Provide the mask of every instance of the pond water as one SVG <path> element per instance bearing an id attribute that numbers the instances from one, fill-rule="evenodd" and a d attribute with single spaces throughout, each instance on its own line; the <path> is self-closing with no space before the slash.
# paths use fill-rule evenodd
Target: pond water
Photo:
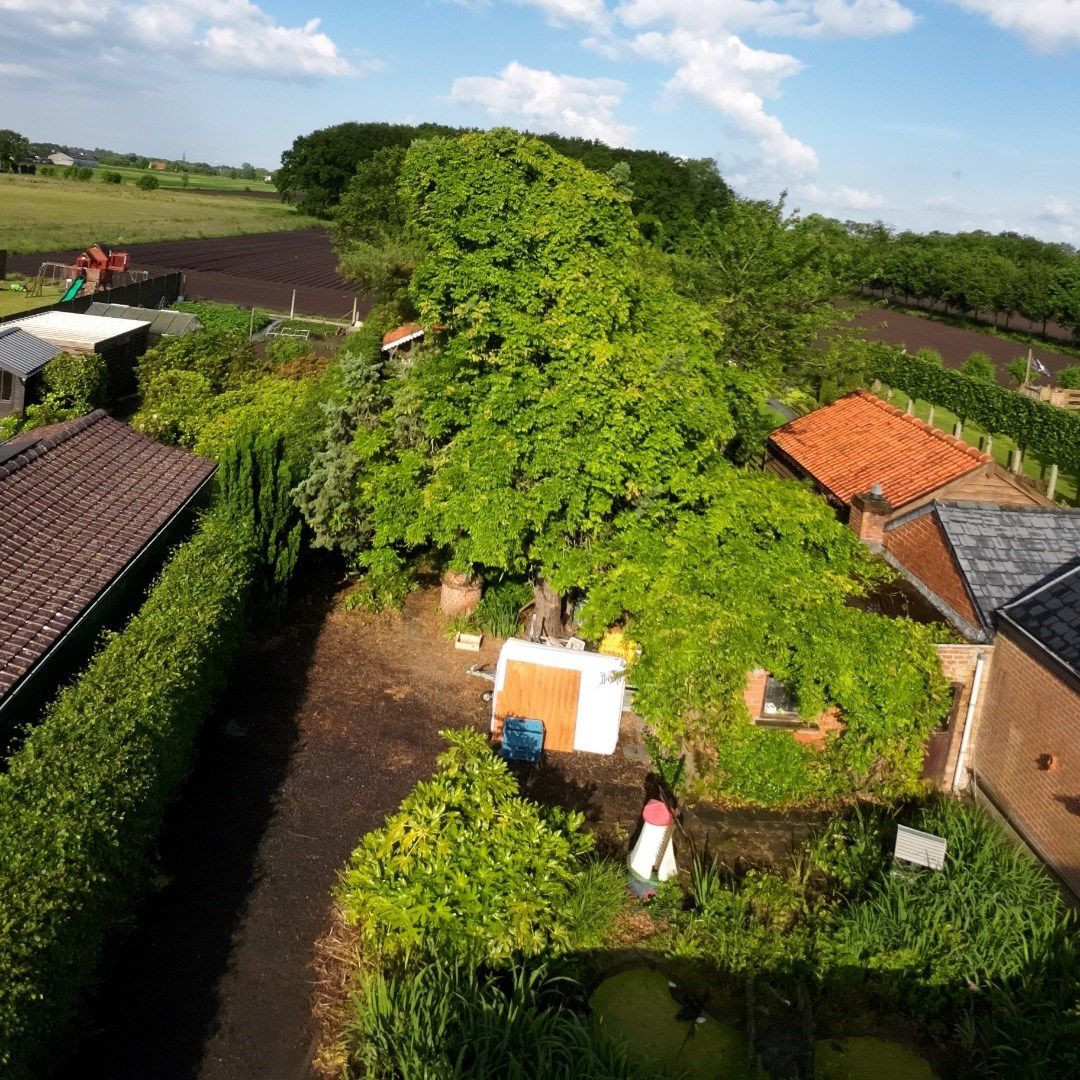
<path id="1" fill-rule="evenodd" d="M 738 1028 L 709 1017 L 701 1023 L 678 1019 L 680 1005 L 672 996 L 667 977 L 658 970 L 642 967 L 627 970 L 602 982 L 590 999 L 595 1021 L 601 1029 L 623 1042 L 639 1060 L 682 1072 L 688 1080 L 752 1080 L 745 1038 Z"/>
<path id="2" fill-rule="evenodd" d="M 820 1039 L 815 1045 L 816 1080 L 934 1080 L 935 1076 L 929 1063 L 923 1058 L 894 1042 L 869 1036 L 858 1036 L 839 1039 Z"/>

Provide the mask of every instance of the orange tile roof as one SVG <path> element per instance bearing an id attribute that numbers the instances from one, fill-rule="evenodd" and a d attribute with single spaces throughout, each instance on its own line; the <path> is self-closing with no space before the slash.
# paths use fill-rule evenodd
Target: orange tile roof
<path id="1" fill-rule="evenodd" d="M 902 506 L 984 466 L 992 460 L 990 456 L 900 410 L 868 392 L 861 389 L 827 406 L 786 424 L 772 433 L 768 442 L 844 504 L 849 504 L 854 495 L 867 492 L 875 482 L 881 484 L 886 498 L 895 507 Z"/>
<path id="2" fill-rule="evenodd" d="M 416 323 L 409 323 L 400 326 L 384 334 L 382 340 L 382 349 L 386 349 L 391 346 L 409 339 L 415 338 L 424 334 L 424 330 L 422 326 Z"/>

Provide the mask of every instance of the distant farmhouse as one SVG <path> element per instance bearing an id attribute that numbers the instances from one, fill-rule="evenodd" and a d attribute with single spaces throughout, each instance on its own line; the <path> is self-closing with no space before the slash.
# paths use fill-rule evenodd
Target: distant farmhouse
<path id="1" fill-rule="evenodd" d="M 54 166 L 63 167 L 68 167 L 72 166 L 95 169 L 99 167 L 99 163 L 96 159 L 83 157 L 74 157 L 68 154 L 61 152 L 57 152 L 52 154 L 48 155 L 47 161 Z"/>

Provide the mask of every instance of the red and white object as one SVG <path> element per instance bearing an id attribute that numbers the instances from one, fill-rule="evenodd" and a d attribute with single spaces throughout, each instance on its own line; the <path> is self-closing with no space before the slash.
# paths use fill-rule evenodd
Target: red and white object
<path id="1" fill-rule="evenodd" d="M 632 874 L 643 882 L 662 882 L 676 876 L 677 868 L 672 841 L 675 817 L 665 803 L 659 800 L 651 800 L 645 805 L 642 816 L 643 822 L 639 837 L 628 857 L 628 866 Z"/>

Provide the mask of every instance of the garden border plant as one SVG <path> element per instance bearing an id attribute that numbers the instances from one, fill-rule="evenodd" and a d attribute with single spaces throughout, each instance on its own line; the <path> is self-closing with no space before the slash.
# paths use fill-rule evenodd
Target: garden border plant
<path id="1" fill-rule="evenodd" d="M 0 1072 L 13 1078 L 40 1077 L 54 1059 L 109 934 L 121 924 L 150 883 L 152 850 L 166 807 L 191 766 L 196 732 L 222 688 L 245 629 L 248 596 L 256 555 L 246 531 L 223 509 L 204 515 L 194 536 L 173 554 L 142 607 L 121 632 L 110 637 L 82 675 L 60 695 L 11 758 L 0 780 L 0 1018 Z"/>

